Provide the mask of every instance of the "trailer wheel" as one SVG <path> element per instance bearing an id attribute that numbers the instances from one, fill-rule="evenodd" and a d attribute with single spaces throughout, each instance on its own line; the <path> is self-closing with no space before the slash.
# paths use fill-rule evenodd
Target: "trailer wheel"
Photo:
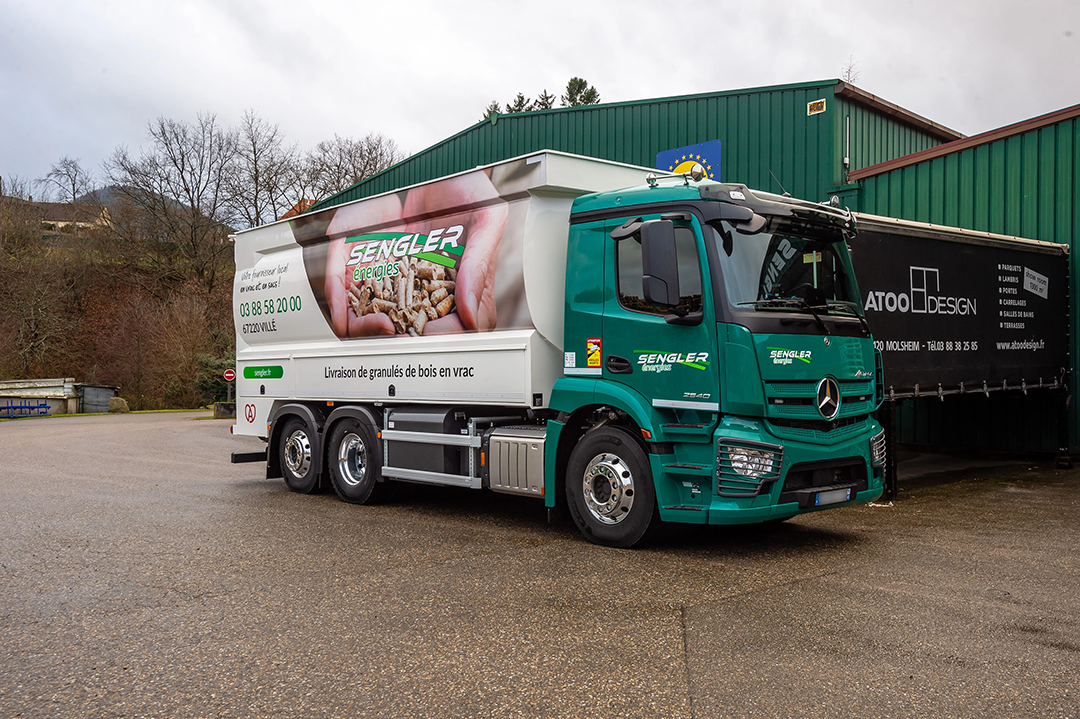
<path id="1" fill-rule="evenodd" d="M 346 418 L 336 423 L 331 432 L 328 444 L 328 462 L 333 486 L 337 495 L 342 501 L 359 504 L 369 504 L 379 499 L 385 486 L 378 481 L 381 454 L 375 432 L 369 424 L 358 419 Z"/>
<path id="2" fill-rule="evenodd" d="M 278 447 L 281 471 L 287 485 L 291 491 L 304 494 L 311 493 L 317 485 L 318 473 L 313 454 L 312 441 L 307 424 L 300 419 L 294 417 L 286 422 L 281 432 Z"/>
<path id="3" fill-rule="evenodd" d="M 656 502 L 651 471 L 646 454 L 629 433 L 615 427 L 605 427 L 586 434 L 573 449 L 568 463 L 566 481 L 567 503 L 575 523 L 586 538 L 595 543 L 615 547 L 633 547 L 645 538 L 656 515 Z"/>

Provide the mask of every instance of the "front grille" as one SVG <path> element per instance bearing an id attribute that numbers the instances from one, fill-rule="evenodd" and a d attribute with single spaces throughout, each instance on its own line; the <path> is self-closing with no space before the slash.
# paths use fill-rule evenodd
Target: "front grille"
<path id="1" fill-rule="evenodd" d="M 813 397 L 816 392 L 817 385 L 820 380 L 789 380 L 765 381 L 766 394 L 770 397 Z M 874 391 L 874 380 L 859 379 L 851 380 L 837 380 L 842 393 L 845 397 L 864 394 L 872 396 Z"/>
<path id="2" fill-rule="evenodd" d="M 863 415 L 850 423 L 846 421 L 832 429 L 825 428 L 821 429 L 815 427 L 831 424 L 823 421 L 818 426 L 811 422 L 786 422 L 782 420 L 772 419 L 767 419 L 767 427 L 772 434 L 782 439 L 803 441 L 817 443 L 834 443 L 852 438 L 866 432 L 869 422 L 868 415 Z"/>
<path id="3" fill-rule="evenodd" d="M 799 380 L 797 381 L 772 381 L 764 383 L 768 416 L 772 418 L 794 420 L 817 420 L 821 417 L 816 408 L 816 393 L 819 380 Z M 840 417 L 845 418 L 869 413 L 876 406 L 875 387 L 872 380 L 837 380 L 841 395 Z"/>
<path id="4" fill-rule="evenodd" d="M 816 432 L 831 432 L 837 429 L 848 427 L 862 423 L 867 419 L 866 415 L 846 417 L 831 421 L 825 420 L 798 420 L 775 418 L 768 420 L 774 425 L 785 428 L 794 429 L 810 430 Z"/>

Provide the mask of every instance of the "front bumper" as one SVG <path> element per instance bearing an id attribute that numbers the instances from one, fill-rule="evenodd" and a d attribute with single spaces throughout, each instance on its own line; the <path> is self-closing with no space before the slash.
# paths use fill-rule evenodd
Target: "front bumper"
<path id="1" fill-rule="evenodd" d="M 661 502 L 660 515 L 665 521 L 710 524 L 747 524 L 787 518 L 800 514 L 865 503 L 878 499 L 883 493 L 883 469 L 873 461 L 871 440 L 882 431 L 876 420 L 868 419 L 861 431 L 850 433 L 843 439 L 833 443 L 811 442 L 775 436 L 764 422 L 726 417 L 717 428 L 713 443 L 714 453 L 718 443 L 743 444 L 749 447 L 775 446 L 783 452 L 778 473 L 767 474 L 758 491 L 746 491 L 745 487 L 718 477 L 714 470 L 708 491 L 702 485 L 694 503 L 685 499 L 671 503 Z M 721 460 L 720 465 L 724 472 L 728 464 Z M 664 472 L 663 465 L 653 469 Z"/>

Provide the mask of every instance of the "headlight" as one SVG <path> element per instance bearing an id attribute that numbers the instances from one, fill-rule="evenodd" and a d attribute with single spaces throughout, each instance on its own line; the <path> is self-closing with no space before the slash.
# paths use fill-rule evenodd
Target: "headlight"
<path id="1" fill-rule="evenodd" d="M 717 485 L 716 490 L 719 496 L 728 497 L 752 497 L 758 495 L 765 484 L 777 480 L 780 476 L 783 457 L 783 448 L 775 445 L 739 439 L 722 438 L 717 443 Z"/>
<path id="2" fill-rule="evenodd" d="M 870 451 L 872 466 L 879 467 L 885 463 L 886 457 L 886 439 L 884 429 L 870 439 Z"/>
<path id="3" fill-rule="evenodd" d="M 774 465 L 775 459 L 775 453 L 739 447 L 733 447 L 730 451 L 730 461 L 732 469 L 738 474 L 756 479 L 762 475 L 771 471 Z"/>

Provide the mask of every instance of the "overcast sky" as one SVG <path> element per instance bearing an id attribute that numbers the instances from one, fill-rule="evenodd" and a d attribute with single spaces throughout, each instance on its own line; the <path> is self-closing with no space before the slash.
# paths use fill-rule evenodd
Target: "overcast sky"
<path id="1" fill-rule="evenodd" d="M 415 153 L 475 123 L 492 99 L 509 102 L 517 92 L 560 94 L 571 75 L 584 77 L 599 90 L 603 103 L 838 78 L 850 56 L 856 63 L 858 87 L 969 136 L 1080 102 L 1080 2 L 1076 0 L 832 0 L 596 1 L 471 2 L 327 0 L 98 1 L 0 0 L 0 177 L 30 180 L 43 176 L 62 155 L 76 158 L 93 171 L 119 145 L 137 148 L 145 143 L 147 122 L 158 116 L 191 121 L 200 112 L 215 113 L 223 124 L 234 125 L 246 109 L 253 109 L 304 149 L 335 135 L 359 137 L 373 131 L 392 137 L 405 152 Z"/>

